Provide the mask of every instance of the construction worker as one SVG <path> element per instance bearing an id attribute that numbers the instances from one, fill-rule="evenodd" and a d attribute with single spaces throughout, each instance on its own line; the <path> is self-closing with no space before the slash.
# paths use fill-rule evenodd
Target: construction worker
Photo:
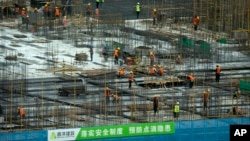
<path id="1" fill-rule="evenodd" d="M 164 72 L 164 70 L 162 66 L 158 66 L 158 74 L 161 76 L 163 76 Z"/>
<path id="2" fill-rule="evenodd" d="M 64 16 L 63 23 L 64 29 L 66 29 L 67 23 L 67 18 L 68 17 Z"/>
<path id="3" fill-rule="evenodd" d="M 21 107 L 18 107 L 18 111 L 16 116 L 18 116 L 19 114 L 20 118 L 24 118 L 26 113 L 25 114 L 25 110 Z"/>
<path id="4" fill-rule="evenodd" d="M 207 111 L 208 107 L 208 103 L 209 99 L 210 89 L 206 90 L 208 91 L 203 91 L 203 110 L 206 111 Z"/>
<path id="5" fill-rule="evenodd" d="M 187 78 L 189 82 L 189 88 L 192 88 L 194 83 L 195 78 L 194 78 L 192 74 L 188 75 L 187 74 Z"/>
<path id="6" fill-rule="evenodd" d="M 114 94 L 110 95 L 113 97 L 112 103 L 119 103 L 120 98 L 118 94 Z"/>
<path id="7" fill-rule="evenodd" d="M 216 82 L 219 82 L 220 81 L 220 77 L 221 69 L 219 65 L 216 65 L 216 71 L 215 69 L 216 73 Z"/>
<path id="8" fill-rule="evenodd" d="M 22 8 L 21 12 L 21 16 L 25 17 L 26 15 L 26 9 L 24 8 Z"/>
<path id="9" fill-rule="evenodd" d="M 198 27 L 199 21 L 199 17 L 195 15 L 193 19 L 194 30 L 196 31 Z"/>
<path id="10" fill-rule="evenodd" d="M 141 8 L 139 1 L 136 5 L 135 9 L 137 17 L 137 19 L 139 19 L 139 15 L 141 10 Z"/>
<path id="11" fill-rule="evenodd" d="M 158 111 L 159 100 L 157 95 L 154 95 L 153 101 L 153 105 L 154 115 L 155 116 Z"/>
<path id="12" fill-rule="evenodd" d="M 173 113 L 174 121 L 175 119 L 178 120 L 180 109 L 179 102 L 176 102 L 176 103 L 173 108 Z"/>
<path id="13" fill-rule="evenodd" d="M 48 17 L 49 11 L 49 7 L 46 3 L 43 10 L 44 13 L 44 17 Z"/>
<path id="14" fill-rule="evenodd" d="M 130 74 L 128 78 L 129 85 L 129 89 L 133 88 L 132 87 L 132 83 L 134 79 L 133 71 L 130 71 Z"/>
<path id="15" fill-rule="evenodd" d="M 91 15 L 91 9 L 92 11 L 91 3 L 88 3 L 87 6 L 86 11 L 86 15 L 89 16 Z"/>
<path id="16" fill-rule="evenodd" d="M 115 61 L 114 60 L 115 64 L 118 64 L 119 54 L 120 48 L 119 47 L 115 49 L 114 53 L 114 57 Z"/>
<path id="17" fill-rule="evenodd" d="M 26 25 L 26 29 L 28 32 L 28 28 L 29 22 L 30 20 L 28 14 L 26 17 L 26 22 L 25 20 Z"/>
<path id="18" fill-rule="evenodd" d="M 153 65 L 150 69 L 150 75 L 156 75 L 157 71 L 156 70 L 156 65 Z"/>
<path id="19" fill-rule="evenodd" d="M 98 10 L 99 6 L 100 0 L 96 0 L 96 7 Z"/>
<path id="20" fill-rule="evenodd" d="M 90 51 L 90 58 L 92 62 L 93 60 L 93 47 L 90 47 L 89 53 Z"/>
<path id="21" fill-rule="evenodd" d="M 150 59 L 150 65 L 153 66 L 155 61 L 155 56 L 153 52 L 151 51 L 149 55 Z"/>
<path id="22" fill-rule="evenodd" d="M 153 25 L 156 25 L 156 22 L 157 10 L 155 7 L 153 10 L 152 16 L 153 14 Z"/>
<path id="23" fill-rule="evenodd" d="M 125 72 L 123 68 L 120 68 L 118 72 L 118 74 L 119 78 L 123 77 L 125 74 Z"/>
<path id="24" fill-rule="evenodd" d="M 243 115 L 245 113 L 239 108 L 237 107 L 239 106 L 232 106 L 232 111 L 233 115 Z"/>
<path id="25" fill-rule="evenodd" d="M 55 7 L 55 11 L 54 15 L 55 17 L 59 17 L 60 15 L 60 9 L 57 7 Z"/>
<path id="26" fill-rule="evenodd" d="M 104 60 L 107 61 L 108 59 L 108 48 L 109 48 L 107 44 L 105 44 L 102 49 L 102 55 L 104 56 Z"/>
<path id="27" fill-rule="evenodd" d="M 107 87 L 105 89 L 105 93 L 106 103 L 107 105 L 110 101 L 110 95 L 111 91 L 110 91 L 109 87 Z"/>

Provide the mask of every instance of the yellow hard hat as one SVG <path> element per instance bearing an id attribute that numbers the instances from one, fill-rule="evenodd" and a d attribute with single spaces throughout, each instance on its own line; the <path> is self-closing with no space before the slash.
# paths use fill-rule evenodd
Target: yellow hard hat
<path id="1" fill-rule="evenodd" d="M 57 9 L 59 7 L 54 7 Z"/>
<path id="2" fill-rule="evenodd" d="M 154 8 L 153 11 L 156 11 L 156 8 Z"/>
<path id="3" fill-rule="evenodd" d="M 89 2 L 88 5 L 91 5 Z"/>
<path id="4" fill-rule="evenodd" d="M 25 8 L 21 8 L 24 10 L 25 10 Z"/>
<path id="5" fill-rule="evenodd" d="M 65 19 L 67 16 L 64 16 Z"/>
<path id="6" fill-rule="evenodd" d="M 25 17 L 30 17 L 28 15 Z"/>
<path id="7" fill-rule="evenodd" d="M 154 97 L 158 97 L 157 93 L 156 95 L 155 93 Z"/>
<path id="8" fill-rule="evenodd" d="M 163 67 L 159 65 L 158 67 Z"/>
<path id="9" fill-rule="evenodd" d="M 120 47 L 116 48 L 119 50 L 120 50 Z"/>
<path id="10" fill-rule="evenodd" d="M 151 54 L 153 54 L 152 50 L 150 53 Z"/>
<path id="11" fill-rule="evenodd" d="M 37 10 L 37 8 L 34 9 Z"/>
<path id="12" fill-rule="evenodd" d="M 130 71 L 130 73 L 133 73 L 133 71 Z"/>
<path id="13" fill-rule="evenodd" d="M 211 91 L 208 87 L 207 91 L 210 92 Z"/>
<path id="14" fill-rule="evenodd" d="M 153 67 L 156 67 L 156 65 L 153 65 Z"/>
<path id="15" fill-rule="evenodd" d="M 106 89 L 109 89 L 109 87 L 106 87 Z"/>

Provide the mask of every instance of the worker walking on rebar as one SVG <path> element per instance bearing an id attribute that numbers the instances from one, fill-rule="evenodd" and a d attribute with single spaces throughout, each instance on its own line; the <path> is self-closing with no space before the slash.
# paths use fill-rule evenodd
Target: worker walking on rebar
<path id="1" fill-rule="evenodd" d="M 151 51 L 149 55 L 150 61 L 150 65 L 153 66 L 155 62 L 155 56 L 153 52 Z"/>
<path id="2" fill-rule="evenodd" d="M 24 118 L 26 113 L 25 114 L 25 110 L 21 107 L 18 107 L 17 115 L 15 116 L 18 116 L 19 114 L 20 118 Z"/>
<path id="3" fill-rule="evenodd" d="M 203 111 L 207 112 L 209 99 L 210 89 L 206 90 L 208 91 L 203 91 Z"/>
<path id="4" fill-rule="evenodd" d="M 118 94 L 114 94 L 110 95 L 113 97 L 112 103 L 115 104 L 115 103 L 119 103 L 120 98 Z"/>
<path id="5" fill-rule="evenodd" d="M 86 10 L 86 14 L 89 18 L 91 15 L 92 7 L 90 2 L 89 4 L 88 2 Z"/>
<path id="6" fill-rule="evenodd" d="M 215 69 L 216 73 L 216 82 L 219 82 L 220 80 L 221 69 L 219 65 L 216 65 L 216 71 Z"/>
<path id="7" fill-rule="evenodd" d="M 115 49 L 114 54 L 114 60 L 115 58 L 114 63 L 117 64 L 118 64 L 119 54 L 120 48 L 119 47 Z"/>
<path id="8" fill-rule="evenodd" d="M 178 120 L 180 109 L 179 101 L 178 103 L 177 101 L 173 108 L 173 118 L 174 116 L 173 120 L 176 120 L 174 119 Z"/>
<path id="9" fill-rule="evenodd" d="M 176 64 L 183 64 L 183 60 L 181 56 L 179 55 L 178 55 L 176 60 Z"/>
<path id="10" fill-rule="evenodd" d="M 55 7 L 54 15 L 57 19 L 60 15 L 60 9 L 57 7 Z"/>
<path id="11" fill-rule="evenodd" d="M 156 22 L 157 10 L 155 7 L 153 10 L 152 16 L 153 14 L 153 25 L 156 25 Z"/>
<path id="12" fill-rule="evenodd" d="M 47 4 L 46 3 L 43 10 L 44 14 L 44 17 L 47 18 L 49 17 L 49 5 Z"/>
<path id="13" fill-rule="evenodd" d="M 90 60 L 93 61 L 93 47 L 91 46 L 89 50 L 90 56 Z"/>
<path id="14" fill-rule="evenodd" d="M 135 9 L 136 13 L 136 16 L 138 20 L 139 18 L 139 17 L 141 9 L 141 7 L 139 1 L 136 5 Z"/>
<path id="15" fill-rule="evenodd" d="M 29 27 L 28 27 L 30 20 L 28 14 L 26 17 L 26 22 L 25 20 L 26 26 L 26 30 L 27 32 Z"/>
<path id="16" fill-rule="evenodd" d="M 153 103 L 154 117 L 156 114 L 157 113 L 158 113 L 159 100 L 157 95 L 155 95 L 154 94 Z"/>
<path id="17" fill-rule="evenodd" d="M 108 86 L 107 88 L 106 86 L 105 90 L 105 94 L 106 104 L 109 104 L 110 102 L 110 94 L 111 92 Z"/>
<path id="18" fill-rule="evenodd" d="M 193 19 L 194 30 L 196 31 L 198 27 L 199 21 L 199 17 L 195 15 Z"/>
<path id="19" fill-rule="evenodd" d="M 194 78 L 192 74 L 188 75 L 187 74 L 187 78 L 189 82 L 189 88 L 192 88 L 194 83 L 195 78 Z"/>
<path id="20" fill-rule="evenodd" d="M 124 69 L 122 68 L 120 68 L 118 72 L 118 74 L 119 78 L 124 77 L 125 73 Z"/>
<path id="21" fill-rule="evenodd" d="M 102 49 L 102 55 L 104 56 L 104 60 L 107 61 L 108 59 L 108 46 L 109 45 L 105 44 Z"/>
<path id="22" fill-rule="evenodd" d="M 96 0 L 96 7 L 98 10 L 99 6 L 100 0 Z"/>
<path id="23" fill-rule="evenodd" d="M 129 89 L 133 88 L 132 87 L 132 83 L 134 80 L 134 76 L 133 71 L 130 71 L 130 74 L 128 78 L 129 85 Z"/>
<path id="24" fill-rule="evenodd" d="M 64 16 L 63 21 L 63 28 L 66 29 L 67 25 L 67 18 L 68 17 Z"/>

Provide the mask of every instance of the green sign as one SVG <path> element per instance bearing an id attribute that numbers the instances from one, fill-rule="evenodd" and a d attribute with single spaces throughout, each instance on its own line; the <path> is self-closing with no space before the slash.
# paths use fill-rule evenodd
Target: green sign
<path id="1" fill-rule="evenodd" d="M 149 123 L 135 124 L 123 125 L 107 126 L 97 127 L 81 128 L 78 134 L 77 135 L 76 140 L 82 140 L 104 138 L 126 137 L 135 136 L 139 136 L 163 134 L 173 134 L 175 131 L 174 122 L 159 122 L 157 123 Z"/>

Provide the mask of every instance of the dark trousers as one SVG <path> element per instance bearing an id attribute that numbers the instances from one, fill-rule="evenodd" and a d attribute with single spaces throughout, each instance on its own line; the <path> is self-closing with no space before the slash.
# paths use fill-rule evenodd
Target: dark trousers
<path id="1" fill-rule="evenodd" d="M 154 114 L 155 116 L 158 111 L 158 107 L 154 106 Z"/>
<path id="2" fill-rule="evenodd" d="M 99 2 L 96 2 L 96 8 L 99 8 Z"/>
<path id="3" fill-rule="evenodd" d="M 91 52 L 90 56 L 92 62 L 93 60 L 93 54 Z"/>
<path id="4" fill-rule="evenodd" d="M 115 56 L 115 64 L 118 64 L 118 58 L 119 57 Z"/>
<path id="5" fill-rule="evenodd" d="M 194 30 L 196 31 L 198 27 L 197 25 L 194 25 Z"/>
<path id="6" fill-rule="evenodd" d="M 138 20 L 139 18 L 139 16 L 140 12 L 136 12 L 137 18 Z"/>
<path id="7" fill-rule="evenodd" d="M 193 87 L 193 83 L 195 82 L 190 81 L 189 84 L 189 88 L 192 88 Z"/>
<path id="8" fill-rule="evenodd" d="M 106 104 L 110 103 L 110 97 L 108 96 L 106 96 Z"/>
<path id="9" fill-rule="evenodd" d="M 132 85 L 132 81 L 130 79 L 129 82 L 129 90 L 132 86 L 130 85 Z"/>
<path id="10" fill-rule="evenodd" d="M 207 110 L 208 106 L 207 108 L 207 102 L 203 102 L 203 110 Z"/>
<path id="11" fill-rule="evenodd" d="M 220 80 L 220 74 L 216 73 L 216 82 L 219 82 Z"/>

